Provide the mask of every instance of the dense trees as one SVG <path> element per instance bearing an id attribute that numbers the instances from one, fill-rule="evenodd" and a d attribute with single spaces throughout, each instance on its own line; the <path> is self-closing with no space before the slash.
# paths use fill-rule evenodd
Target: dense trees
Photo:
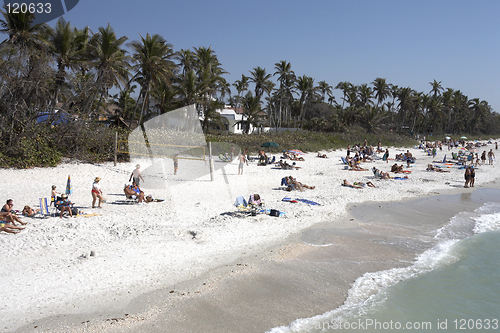
<path id="1" fill-rule="evenodd" d="M 388 83 L 385 78 L 377 78 L 370 84 L 355 85 L 347 81 L 340 82 L 333 87 L 325 81 L 315 83 L 315 79 L 305 74 L 295 74 L 289 61 L 279 60 L 270 72 L 258 65 L 232 84 L 236 93 L 231 96 L 230 84 L 224 77 L 226 72 L 212 47 L 194 47 L 190 50 L 174 51 L 173 46 L 158 34 L 147 34 L 127 44 L 128 37 L 117 35 L 109 24 L 92 33 L 89 28 L 77 29 L 61 18 L 52 30 L 47 24 L 33 25 L 33 14 L 10 14 L 2 11 L 1 30 L 7 36 L 0 46 L 0 113 L 1 143 L 9 147 L 15 147 L 23 137 L 33 138 L 41 131 L 49 132 L 50 126 L 44 128 L 37 119 L 43 114 L 48 114 L 45 124 L 53 124 L 57 109 L 69 115 L 76 123 L 94 121 L 109 103 L 116 102 L 122 107 L 122 116 L 127 124 L 138 123 L 181 106 L 196 103 L 204 131 L 221 125 L 218 110 L 227 103 L 242 108 L 246 118 L 240 123 L 247 132 L 251 126 L 298 127 L 326 131 L 343 131 L 352 126 L 359 126 L 370 132 L 385 130 L 419 133 L 500 133 L 500 119 L 486 101 L 466 96 L 459 90 L 443 87 L 440 81 L 431 80 L 429 93 L 415 91 L 410 87 L 401 87 Z M 333 94 L 334 89 L 340 91 L 342 101 L 337 103 Z M 110 91 L 116 94 L 111 99 Z"/>

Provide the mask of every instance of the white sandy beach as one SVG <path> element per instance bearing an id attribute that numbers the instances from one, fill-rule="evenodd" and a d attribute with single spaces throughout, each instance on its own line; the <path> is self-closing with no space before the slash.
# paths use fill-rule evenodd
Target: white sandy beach
<path id="1" fill-rule="evenodd" d="M 217 170 L 211 182 L 206 163 L 180 159 L 178 175 L 174 177 L 172 160 L 166 160 L 164 167 L 149 167 L 153 162 L 146 160 L 140 161 L 145 181 L 141 186 L 145 193 L 166 201 L 141 205 L 126 203 L 122 189 L 137 161 L 119 164 L 116 168 L 112 163 L 96 165 L 73 162 L 64 163 L 55 168 L 19 170 L 1 169 L 0 174 L 5 183 L 6 192 L 2 204 L 9 198 L 14 200 L 14 209 L 22 210 L 25 204 L 37 208 L 39 197 L 50 197 L 51 184 L 63 192 L 70 174 L 74 191 L 69 199 L 81 210 L 102 215 L 87 217 L 22 218 L 28 225 L 19 235 L 0 233 L 0 271 L 6 286 L 0 290 L 0 327 L 2 332 L 8 332 L 41 318 L 61 314 L 75 314 L 121 308 L 139 295 L 189 280 L 234 261 L 238 258 L 258 253 L 315 224 L 345 217 L 347 204 L 357 202 L 390 201 L 429 195 L 454 188 L 464 192 L 473 191 L 464 187 L 464 171 L 452 166 L 449 173 L 425 172 L 427 164 L 451 155 L 446 146 L 433 159 L 421 150 L 409 149 L 418 162 L 412 165 L 408 180 L 375 180 L 372 171 L 346 171 L 340 160 L 346 151 L 326 152 L 328 159 L 317 158 L 315 153 L 306 154 L 304 162 L 298 162 L 299 170 L 283 170 L 270 166 L 257 166 L 255 161 L 244 167 L 244 175 L 238 175 L 237 161 Z M 240 195 L 247 197 L 254 193 L 260 194 L 267 209 L 275 209 L 287 213 L 278 219 L 264 214 L 242 218 L 222 213 L 235 212 L 234 199 Z M 96 176 L 102 177 L 101 185 L 107 201 L 101 209 L 91 209 L 90 187 Z M 485 165 L 476 169 L 476 186 L 500 178 L 500 167 Z M 314 190 L 286 192 L 280 185 L 281 178 L 290 174 L 306 185 L 317 186 Z M 372 181 L 378 188 L 354 189 L 340 186 L 343 179 L 350 181 Z M 387 172 L 395 161 L 377 161 L 361 164 L 369 170 L 374 166 Z M 284 197 L 303 198 L 319 202 L 320 206 L 281 201 Z M 391 157 L 406 150 L 390 149 Z M 494 145 L 487 145 L 478 151 L 494 149 Z M 202 177 L 191 179 L 201 169 Z"/>

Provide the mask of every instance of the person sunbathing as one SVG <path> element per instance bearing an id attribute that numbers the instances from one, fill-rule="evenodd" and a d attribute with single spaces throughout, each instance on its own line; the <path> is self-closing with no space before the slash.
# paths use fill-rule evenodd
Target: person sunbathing
<path id="1" fill-rule="evenodd" d="M 328 158 L 326 154 L 320 154 L 319 151 L 317 157 L 324 158 Z"/>
<path id="2" fill-rule="evenodd" d="M 3 232 L 12 233 L 18 233 L 25 228 L 21 227 L 7 223 L 5 222 L 7 221 L 0 221 L 0 232 L 3 231 Z"/>
<path id="3" fill-rule="evenodd" d="M 304 161 L 304 158 L 302 157 L 297 156 L 296 154 L 292 153 L 291 155 L 293 156 L 289 159 L 296 161 Z"/>
<path id="4" fill-rule="evenodd" d="M 403 170 L 403 165 L 398 166 L 396 162 L 391 168 L 391 172 L 397 173 L 401 173 L 405 172 Z"/>
<path id="5" fill-rule="evenodd" d="M 371 182 L 369 181 L 365 183 L 363 182 L 355 182 L 352 184 L 359 186 L 365 187 L 366 186 L 376 188 L 376 186 Z"/>
<path id="6" fill-rule="evenodd" d="M 310 186 L 299 182 L 294 178 L 291 176 L 287 177 L 285 177 L 287 189 L 285 190 L 290 191 L 295 188 L 295 189 L 299 189 L 300 191 L 304 191 L 304 188 L 311 189 L 315 189 L 315 186 Z"/>
<path id="7" fill-rule="evenodd" d="M 362 187 L 363 186 L 355 185 L 350 183 L 346 180 L 344 179 L 342 184 L 340 185 L 353 188 L 361 189 Z"/>
<path id="8" fill-rule="evenodd" d="M 15 226 L 17 221 L 23 225 L 26 225 L 27 223 L 21 221 L 20 218 L 16 215 L 10 212 L 0 212 L 0 220 L 2 221 L 6 221 L 11 223 Z"/>
<path id="9" fill-rule="evenodd" d="M 361 168 L 358 164 L 353 161 L 350 161 L 349 164 L 350 168 L 349 171 L 367 171 L 368 169 Z"/>
<path id="10" fill-rule="evenodd" d="M 30 207 L 29 206 L 25 206 L 22 212 L 23 216 L 29 217 L 33 217 L 36 213 L 40 212 L 40 209 L 34 210 Z"/>
<path id="11" fill-rule="evenodd" d="M 451 172 L 448 170 L 444 170 L 438 167 L 431 164 L 428 164 L 428 166 L 426 170 L 429 171 L 446 172 Z"/>
<path id="12" fill-rule="evenodd" d="M 373 171 L 375 176 L 378 178 L 385 179 L 389 179 L 391 178 L 388 172 L 384 172 L 374 167 L 373 166 Z"/>

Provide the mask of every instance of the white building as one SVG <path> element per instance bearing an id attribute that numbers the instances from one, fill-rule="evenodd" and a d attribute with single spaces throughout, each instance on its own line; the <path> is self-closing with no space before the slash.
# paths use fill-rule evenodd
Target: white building
<path id="1" fill-rule="evenodd" d="M 236 124 L 238 122 L 246 119 L 244 114 L 243 107 L 238 107 L 234 108 L 226 105 L 224 109 L 218 111 L 224 119 L 225 128 L 228 132 L 236 134 L 243 134 L 243 124 L 240 123 Z M 253 126 L 251 126 L 249 133 L 253 133 Z"/>

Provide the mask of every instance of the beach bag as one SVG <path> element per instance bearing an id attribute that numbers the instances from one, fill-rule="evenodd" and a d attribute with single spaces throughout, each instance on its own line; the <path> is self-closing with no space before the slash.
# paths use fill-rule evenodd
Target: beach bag
<path id="1" fill-rule="evenodd" d="M 278 210 L 272 209 L 270 211 L 270 216 L 278 217 L 280 216 L 280 212 Z"/>
<path id="2" fill-rule="evenodd" d="M 72 215 L 78 215 L 78 213 L 79 213 L 77 208 L 72 207 L 71 209 Z"/>

